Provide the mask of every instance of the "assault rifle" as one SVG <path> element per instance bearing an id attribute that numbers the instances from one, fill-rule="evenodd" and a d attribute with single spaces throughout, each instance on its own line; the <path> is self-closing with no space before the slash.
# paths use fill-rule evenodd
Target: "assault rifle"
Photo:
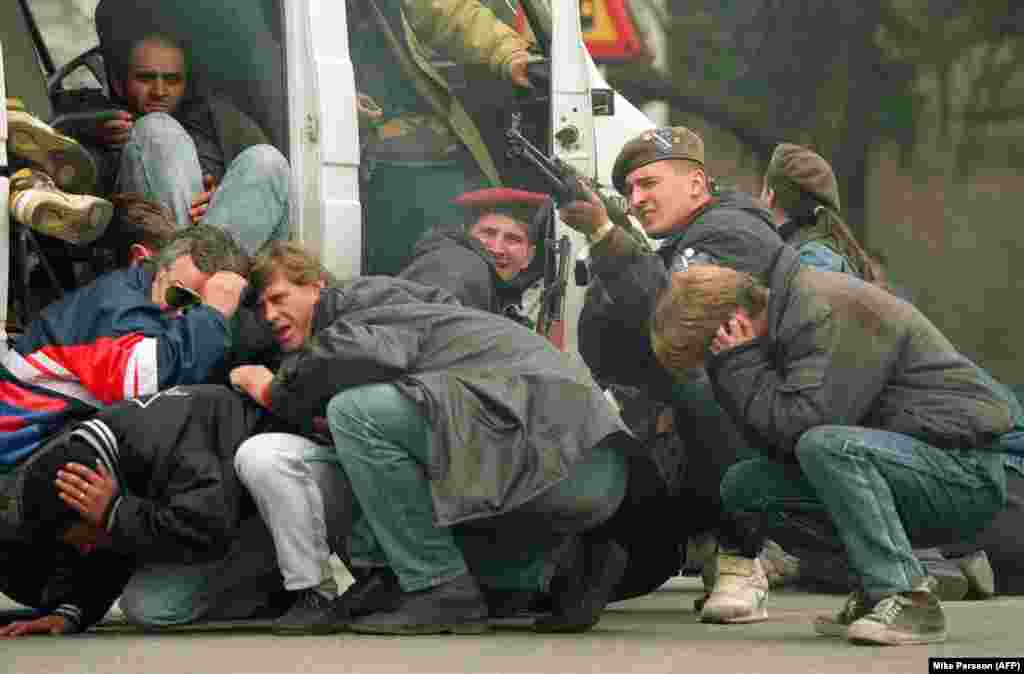
<path id="1" fill-rule="evenodd" d="M 513 114 L 511 126 L 506 130 L 507 154 L 510 158 L 520 158 L 530 165 L 547 184 L 556 205 L 561 206 L 577 200 L 588 200 L 587 194 L 582 185 L 586 184 L 603 202 L 610 218 L 614 223 L 631 231 L 632 227 L 627 218 L 624 200 L 614 198 L 602 193 L 597 183 L 580 175 L 574 168 L 557 158 L 549 157 L 523 136 L 519 129 L 521 117 Z M 564 301 L 571 258 L 571 240 L 565 235 L 556 240 L 557 235 L 553 208 L 544 226 L 544 282 L 537 322 L 537 331 L 548 338 L 559 349 L 564 348 Z"/>

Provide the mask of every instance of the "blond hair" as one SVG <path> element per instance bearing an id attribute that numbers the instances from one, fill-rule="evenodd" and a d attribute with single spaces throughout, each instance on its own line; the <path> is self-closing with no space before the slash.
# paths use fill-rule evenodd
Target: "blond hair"
<path id="1" fill-rule="evenodd" d="M 276 273 L 280 273 L 288 281 L 297 285 L 307 285 L 330 280 L 330 276 L 322 265 L 318 256 L 301 245 L 290 241 L 272 241 L 258 251 L 252 263 L 250 274 L 250 281 L 256 291 L 263 291 Z"/>
<path id="2" fill-rule="evenodd" d="M 659 364 L 674 375 L 681 375 L 702 365 L 712 341 L 720 326 L 726 323 L 740 307 L 755 317 L 767 306 L 768 290 L 751 275 L 724 267 L 700 264 L 673 275 L 670 286 L 658 299 L 654 313 L 651 330 L 652 347 Z"/>

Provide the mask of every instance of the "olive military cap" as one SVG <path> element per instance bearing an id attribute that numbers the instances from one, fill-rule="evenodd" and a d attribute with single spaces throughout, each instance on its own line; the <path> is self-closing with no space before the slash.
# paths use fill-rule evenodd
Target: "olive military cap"
<path id="1" fill-rule="evenodd" d="M 836 212 L 840 212 L 840 196 L 836 177 L 830 164 L 816 152 L 796 144 L 782 143 L 775 148 L 765 175 L 766 182 L 771 187 L 787 182 L 814 197 L 816 201 Z"/>
<path id="2" fill-rule="evenodd" d="M 646 131 L 626 143 L 620 152 L 613 167 L 612 178 L 613 185 L 620 193 L 625 194 L 625 181 L 628 174 L 634 170 L 654 162 L 673 159 L 693 161 L 705 165 L 704 143 L 696 133 L 685 127 L 677 126 L 660 128 Z"/>

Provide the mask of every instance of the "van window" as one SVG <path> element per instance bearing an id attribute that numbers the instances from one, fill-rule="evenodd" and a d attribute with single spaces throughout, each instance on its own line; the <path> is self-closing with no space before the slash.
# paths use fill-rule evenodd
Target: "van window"
<path id="1" fill-rule="evenodd" d="M 98 44 L 93 17 L 98 0 L 28 0 L 27 4 L 33 16 L 55 66 L 59 68 Z M 64 81 L 67 88 L 89 87 L 94 88 L 100 85 L 86 68 L 79 68 Z"/>

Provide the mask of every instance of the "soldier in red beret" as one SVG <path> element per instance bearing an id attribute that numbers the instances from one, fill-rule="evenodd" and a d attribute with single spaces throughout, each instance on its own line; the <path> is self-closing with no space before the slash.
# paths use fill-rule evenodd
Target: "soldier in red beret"
<path id="1" fill-rule="evenodd" d="M 489 188 L 464 193 L 452 201 L 467 211 L 466 226 L 436 228 L 429 231 L 416 245 L 412 262 L 399 274 L 400 278 L 443 288 L 453 293 L 463 305 L 485 311 L 517 317 L 523 290 L 538 277 L 528 271 L 535 256 L 538 240 L 541 236 L 542 208 L 550 203 L 550 198 L 544 194 L 509 188 Z"/>

